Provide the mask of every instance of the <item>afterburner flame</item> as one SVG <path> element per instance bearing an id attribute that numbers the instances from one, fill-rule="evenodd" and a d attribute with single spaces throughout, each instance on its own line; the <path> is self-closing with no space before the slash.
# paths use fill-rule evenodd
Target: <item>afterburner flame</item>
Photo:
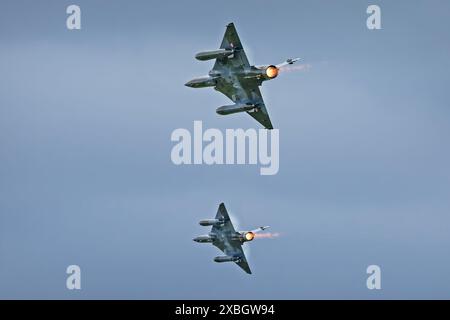
<path id="1" fill-rule="evenodd" d="M 307 71 L 313 67 L 309 64 L 298 64 L 296 65 L 287 65 L 280 68 L 279 71 L 281 73 L 291 72 L 302 71 Z"/>
<path id="2" fill-rule="evenodd" d="M 245 235 L 245 237 L 246 241 L 250 241 L 254 239 L 255 235 L 255 233 L 251 232 L 247 232 Z"/>
<path id="3" fill-rule="evenodd" d="M 266 73 L 267 77 L 272 78 L 276 77 L 278 74 L 278 68 L 277 68 L 274 66 L 270 66 L 266 69 Z"/>
<path id="4" fill-rule="evenodd" d="M 254 233 L 254 238 L 275 238 L 280 236 L 280 234 L 278 233 L 256 233 L 255 235 Z"/>

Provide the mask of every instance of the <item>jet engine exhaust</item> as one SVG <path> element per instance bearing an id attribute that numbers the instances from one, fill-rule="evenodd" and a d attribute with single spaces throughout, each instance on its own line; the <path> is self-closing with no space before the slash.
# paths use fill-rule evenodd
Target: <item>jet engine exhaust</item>
<path id="1" fill-rule="evenodd" d="M 255 237 L 255 233 L 251 232 L 246 232 L 244 235 L 245 241 L 252 241 Z"/>
<path id="2" fill-rule="evenodd" d="M 278 76 L 279 70 L 276 66 L 272 65 L 271 65 L 265 69 L 266 75 L 269 79 L 272 79 Z"/>
<path id="3" fill-rule="evenodd" d="M 260 238 L 271 239 L 276 238 L 280 236 L 280 233 L 256 233 L 254 238 L 255 238 L 262 239 Z"/>

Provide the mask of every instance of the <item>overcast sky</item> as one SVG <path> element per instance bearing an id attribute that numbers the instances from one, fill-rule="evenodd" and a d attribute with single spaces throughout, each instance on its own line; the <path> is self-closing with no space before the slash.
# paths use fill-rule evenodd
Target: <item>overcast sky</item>
<path id="1" fill-rule="evenodd" d="M 118 298 L 165 299 L 450 298 L 450 147 L 450 114 L 448 92 L 450 61 L 449 1 L 256 1 L 74 1 L 1 1 L 0 24 L 0 298 Z M 197 90 L 183 86 L 187 80 L 207 73 L 213 63 L 194 60 L 196 52 L 219 47 L 227 23 L 234 21 L 251 64 L 277 64 L 290 57 L 300 57 L 307 70 L 285 73 L 261 88 L 274 127 L 280 129 L 280 170 L 276 176 L 259 176 L 259 166 L 175 166 L 170 159 L 172 131 L 178 128 L 193 130 L 193 120 L 202 120 L 204 128 L 260 128 L 259 124 L 244 114 L 222 117 L 214 110 L 230 100 L 212 89 Z M 280 236 L 274 239 L 257 239 L 249 244 L 248 258 L 253 274 L 249 276 L 232 263 L 216 264 L 212 259 L 221 253 L 213 245 L 193 243 L 192 238 L 210 230 L 197 224 L 200 219 L 213 218 L 220 202 L 224 202 L 243 230 L 269 224 Z M 76 2 L 82 10 L 82 30 L 69 31 L 66 27 L 66 6 Z M 74 263 L 82 267 L 82 290 L 66 290 L 66 267 Z M 373 2 L 381 6 L 382 30 L 366 29 L 366 7 Z M 366 267 L 375 264 L 382 268 L 382 290 L 366 289 Z"/>

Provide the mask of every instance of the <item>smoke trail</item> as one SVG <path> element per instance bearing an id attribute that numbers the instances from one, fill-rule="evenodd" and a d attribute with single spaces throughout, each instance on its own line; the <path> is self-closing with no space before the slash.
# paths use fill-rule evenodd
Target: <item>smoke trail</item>
<path id="1" fill-rule="evenodd" d="M 262 238 L 271 239 L 276 238 L 280 236 L 280 233 L 272 233 L 268 232 L 270 233 L 255 233 L 255 238 Z"/>
<path id="2" fill-rule="evenodd" d="M 306 71 L 312 68 L 312 65 L 310 64 L 298 64 L 296 65 L 288 65 L 284 66 L 279 69 L 280 72 L 291 72 L 302 71 Z"/>

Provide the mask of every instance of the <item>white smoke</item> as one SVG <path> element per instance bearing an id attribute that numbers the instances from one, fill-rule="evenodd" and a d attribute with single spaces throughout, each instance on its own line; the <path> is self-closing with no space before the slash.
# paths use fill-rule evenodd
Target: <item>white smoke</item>
<path id="1" fill-rule="evenodd" d="M 279 69 L 280 72 L 293 72 L 302 71 L 306 71 L 312 68 L 312 65 L 310 64 L 296 64 L 294 65 L 288 65 L 284 66 Z"/>

